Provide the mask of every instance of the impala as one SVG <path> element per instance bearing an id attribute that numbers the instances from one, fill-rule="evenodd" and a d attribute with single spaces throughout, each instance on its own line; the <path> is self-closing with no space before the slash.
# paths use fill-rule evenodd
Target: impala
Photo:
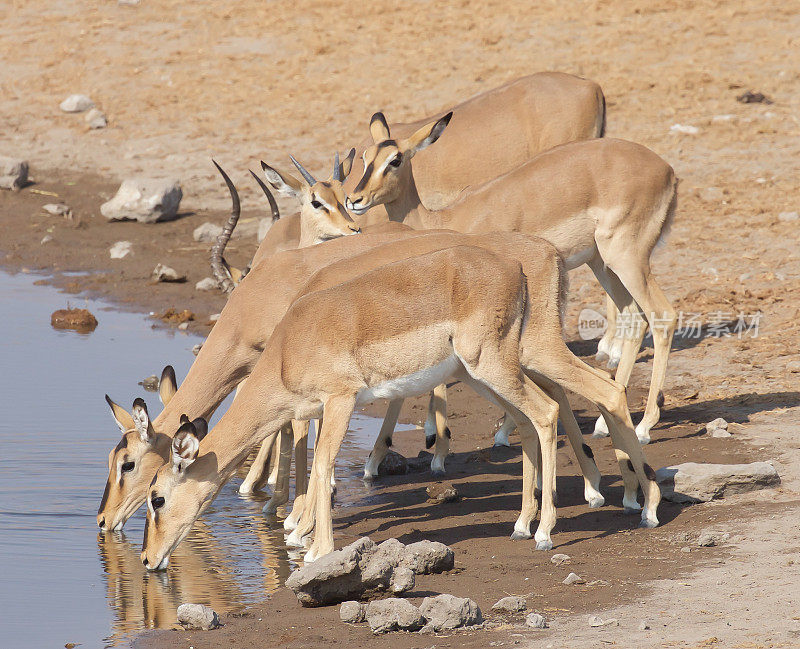
<path id="1" fill-rule="evenodd" d="M 653 333 L 654 355 L 652 377 L 645 414 L 636 431 L 641 444 L 650 441 L 649 430 L 658 422 L 660 396 L 665 377 L 667 360 L 676 321 L 675 312 L 650 271 L 651 251 L 669 227 L 676 208 L 676 178 L 672 168 L 648 148 L 626 141 L 605 138 L 564 144 L 539 155 L 511 171 L 464 194 L 457 202 L 442 210 L 429 210 L 421 201 L 412 166 L 414 155 L 440 139 L 452 117 L 452 112 L 420 128 L 408 137 L 393 139 L 384 116 L 376 112 L 369 125 L 374 144 L 363 152 L 365 172 L 346 202 L 349 210 L 358 215 L 382 203 L 391 219 L 417 228 L 447 228 L 462 232 L 518 231 L 541 236 L 554 244 L 570 269 L 587 263 L 619 310 L 644 318 Z M 622 385 L 627 385 L 646 327 L 640 326 L 636 334 L 625 339 L 616 378 Z"/>
<path id="2" fill-rule="evenodd" d="M 533 466 L 536 461 L 536 434 L 541 448 L 543 481 L 542 516 L 535 536 L 539 550 L 552 548 L 550 533 L 555 522 L 555 428 L 559 407 L 528 375 L 574 391 L 595 401 L 606 418 L 622 464 L 627 462 L 644 493 L 643 526 L 654 526 L 660 493 L 652 470 L 645 462 L 631 423 L 622 386 L 575 358 L 564 344 L 561 329 L 563 266 L 556 250 L 544 241 L 530 238 L 525 275 L 521 263 L 475 246 L 456 246 L 387 264 L 332 287 L 310 293 L 295 301 L 275 330 L 240 394 L 209 436 L 196 435 L 197 422 L 184 421 L 173 441 L 171 461 L 160 468 L 149 489 L 147 519 L 141 560 L 148 569 L 166 568 L 170 554 L 253 446 L 294 420 L 325 417 L 312 468 L 314 490 L 313 505 L 305 507 L 298 531 L 310 532 L 316 521 L 316 534 L 307 558 L 311 561 L 333 550 L 330 479 L 334 461 L 355 405 L 380 397 L 399 398 L 424 393 L 453 375 L 504 407 L 515 418 L 523 443 L 523 506 L 514 531 L 527 534 L 537 508 L 533 485 Z"/>

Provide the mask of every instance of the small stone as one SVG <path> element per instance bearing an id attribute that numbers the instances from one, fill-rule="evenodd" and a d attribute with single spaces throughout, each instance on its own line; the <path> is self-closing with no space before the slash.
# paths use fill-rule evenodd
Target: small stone
<path id="1" fill-rule="evenodd" d="M 184 322 L 184 323 L 179 324 L 177 328 L 180 330 L 185 331 L 187 330 L 189 325 L 188 322 Z"/>
<path id="2" fill-rule="evenodd" d="M 694 135 L 699 133 L 699 128 L 695 126 L 676 123 L 672 125 L 669 129 L 670 133 L 674 133 Z"/>
<path id="3" fill-rule="evenodd" d="M 638 626 L 638 630 L 643 631 L 650 630 L 650 626 L 644 621 L 642 621 Z"/>
<path id="4" fill-rule="evenodd" d="M 44 245 L 53 241 L 54 239 L 53 235 L 47 234 L 42 239 L 40 243 L 42 245 Z"/>
<path id="5" fill-rule="evenodd" d="M 79 94 L 74 94 L 69 96 L 60 103 L 59 107 L 63 112 L 72 113 L 80 113 L 88 110 L 94 107 L 94 102 L 87 96 Z"/>
<path id="6" fill-rule="evenodd" d="M 366 618 L 366 606 L 360 602 L 351 600 L 343 602 L 340 607 L 340 617 L 341 621 L 350 624 L 356 624 L 364 622 Z"/>
<path id="7" fill-rule="evenodd" d="M 121 259 L 125 257 L 132 252 L 132 243 L 129 241 L 119 241 L 114 244 L 110 249 L 110 255 L 111 259 Z"/>
<path id="8" fill-rule="evenodd" d="M 728 430 L 724 429 L 715 429 L 711 434 L 712 438 L 728 438 L 733 436 Z"/>
<path id="9" fill-rule="evenodd" d="M 155 392 L 158 390 L 160 383 L 160 378 L 156 375 L 152 375 L 139 382 L 146 391 Z"/>
<path id="10" fill-rule="evenodd" d="M 517 596 L 508 596 L 502 598 L 495 603 L 491 608 L 492 611 L 507 613 L 515 613 L 523 611 L 527 608 L 527 603 L 524 598 Z"/>
<path id="11" fill-rule="evenodd" d="M 217 322 L 219 319 L 221 314 L 219 313 L 214 313 L 216 314 L 211 314 L 209 317 L 209 321 L 212 322 Z"/>
<path id="12" fill-rule="evenodd" d="M 84 119 L 91 129 L 101 129 L 107 127 L 107 118 L 101 111 L 96 108 L 93 108 L 88 111 Z"/>
<path id="13" fill-rule="evenodd" d="M 424 598 L 420 607 L 420 611 L 434 631 L 442 631 L 481 624 L 483 620 L 479 607 L 472 599 L 462 598 L 447 594 L 442 594 L 437 596 Z"/>
<path id="14" fill-rule="evenodd" d="M 722 418 L 717 418 L 706 424 L 706 432 L 710 434 L 714 431 L 720 429 L 727 430 L 728 426 L 728 422 Z"/>
<path id="15" fill-rule="evenodd" d="M 98 323 L 94 315 L 85 309 L 73 309 L 69 308 L 57 310 L 51 314 L 51 327 L 58 329 L 73 329 L 81 333 L 87 333 L 92 331 L 97 327 Z"/>
<path id="16" fill-rule="evenodd" d="M 180 184 L 177 180 L 170 180 L 143 178 L 134 178 L 123 181 L 115 196 L 101 206 L 100 211 L 109 221 L 131 220 L 146 223 L 169 220 L 175 217 L 183 194 Z"/>
<path id="17" fill-rule="evenodd" d="M 580 584 L 584 584 L 585 580 L 574 572 L 570 572 L 566 578 L 561 582 L 566 585 Z"/>
<path id="18" fill-rule="evenodd" d="M 569 555 L 557 553 L 552 556 L 550 560 L 554 565 L 559 566 L 563 564 L 571 562 L 571 558 Z"/>
<path id="19" fill-rule="evenodd" d="M 214 242 L 224 229 L 220 226 L 209 222 L 206 222 L 194 229 L 193 234 L 193 239 L 198 242 Z"/>
<path id="20" fill-rule="evenodd" d="M 186 275 L 179 274 L 172 268 L 159 263 L 157 264 L 152 273 L 153 279 L 158 282 L 169 282 L 178 283 L 186 281 Z"/>
<path id="21" fill-rule="evenodd" d="M 709 187 L 703 188 L 700 192 L 700 197 L 703 201 L 716 203 L 721 202 L 724 198 L 724 193 L 722 189 L 718 187 Z"/>
<path id="22" fill-rule="evenodd" d="M 690 546 L 685 546 L 681 548 L 681 552 L 686 553 L 690 553 L 692 550 Z"/>
<path id="23" fill-rule="evenodd" d="M 49 214 L 55 216 L 66 216 L 71 213 L 71 209 L 67 205 L 63 204 L 49 203 L 51 204 L 46 204 L 41 208 Z"/>
<path id="24" fill-rule="evenodd" d="M 455 502 L 459 500 L 459 495 L 456 488 L 452 484 L 446 483 L 436 483 L 427 487 L 426 492 L 428 496 L 428 502 L 440 504 Z"/>
<path id="25" fill-rule="evenodd" d="M 773 104 L 772 100 L 767 97 L 767 96 L 760 92 L 754 92 L 749 90 L 744 93 L 736 97 L 737 101 L 745 104 L 756 103 Z"/>
<path id="26" fill-rule="evenodd" d="M 220 626 L 220 622 L 217 613 L 209 607 L 201 604 L 190 604 L 186 603 L 179 606 L 177 610 L 177 620 L 186 630 L 209 630 L 214 629 Z"/>
<path id="27" fill-rule="evenodd" d="M 201 291 L 210 291 L 218 289 L 218 285 L 216 280 L 212 278 L 208 277 L 197 282 L 195 285 L 196 290 Z"/>
<path id="28" fill-rule="evenodd" d="M 389 450 L 381 462 L 378 467 L 378 475 L 405 475 L 408 471 L 408 463 L 406 458 L 395 451 Z"/>
<path id="29" fill-rule="evenodd" d="M 202 348 L 202 343 L 198 344 L 197 344 L 192 347 L 192 352 L 194 356 L 197 356 L 200 352 Z"/>
<path id="30" fill-rule="evenodd" d="M 591 627 L 615 626 L 619 626 L 619 622 L 617 618 L 612 618 L 605 620 L 596 615 L 592 615 L 589 619 L 589 623 Z"/>
<path id="31" fill-rule="evenodd" d="M 366 620 L 374 634 L 378 634 L 398 630 L 412 631 L 420 629 L 424 625 L 425 619 L 419 610 L 406 600 L 398 598 L 387 598 L 387 599 L 371 601 L 366 607 Z"/>
<path id="32" fill-rule="evenodd" d="M 0 189 L 5 189 L 17 191 L 26 185 L 28 181 L 29 166 L 27 161 L 0 155 Z"/>
<path id="33" fill-rule="evenodd" d="M 541 615 L 537 613 L 529 613 L 526 618 L 526 624 L 528 627 L 542 629 L 547 628 L 547 624 L 545 618 Z"/>
<path id="34" fill-rule="evenodd" d="M 727 533 L 706 530 L 706 531 L 701 532 L 697 540 L 697 545 L 700 547 L 713 547 L 729 539 L 730 535 Z"/>
<path id="35" fill-rule="evenodd" d="M 781 212 L 778 216 L 778 220 L 781 222 L 794 222 L 800 219 L 800 214 L 796 211 L 791 212 Z"/>

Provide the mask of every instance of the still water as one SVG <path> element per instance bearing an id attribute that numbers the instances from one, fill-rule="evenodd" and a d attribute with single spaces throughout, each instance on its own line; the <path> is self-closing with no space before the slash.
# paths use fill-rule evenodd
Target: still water
<path id="1" fill-rule="evenodd" d="M 283 583 L 299 557 L 286 549 L 280 518 L 267 518 L 260 512 L 266 497 L 246 499 L 235 493 L 241 477 L 228 484 L 175 554 L 166 573 L 146 573 L 139 558 L 144 521 L 142 509 L 127 523 L 123 533 L 98 533 L 95 516 L 107 475 L 107 455 L 120 435 L 102 395 L 106 393 L 127 408 L 138 395 L 144 397 L 152 414 L 161 411 L 157 395 L 145 391 L 137 382 L 172 363 L 180 382 L 194 359 L 191 349 L 199 339 L 176 331 L 155 330 L 143 315 L 115 311 L 100 302 L 64 295 L 50 287 L 34 286 L 35 276 L 0 274 L 0 567 L 0 599 L 3 603 L 3 646 L 19 649 L 57 647 L 79 642 L 82 648 L 127 646 L 135 633 L 144 629 L 174 627 L 176 606 L 187 601 L 209 604 L 222 613 L 256 602 Z M 336 465 L 340 489 L 350 503 L 369 495 L 369 489 L 358 478 L 379 426 L 378 421 L 356 414 Z M 69 303 L 74 307 L 90 308 L 100 323 L 91 335 L 50 328 L 50 313 Z"/>

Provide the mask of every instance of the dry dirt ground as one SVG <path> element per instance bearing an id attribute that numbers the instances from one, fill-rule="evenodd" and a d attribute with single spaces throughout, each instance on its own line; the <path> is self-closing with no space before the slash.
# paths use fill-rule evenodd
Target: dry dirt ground
<path id="1" fill-rule="evenodd" d="M 465 498 L 459 503 L 437 507 L 423 503 L 428 474 L 388 479 L 374 503 L 337 512 L 337 544 L 367 533 L 377 540 L 435 538 L 452 544 L 457 553 L 457 572 L 419 580 L 419 590 L 472 596 L 485 611 L 504 593 L 522 594 L 551 622 L 549 631 L 526 630 L 517 618 L 485 631 L 443 637 L 396 636 L 378 639 L 338 622 L 336 609 L 305 611 L 284 591 L 211 634 L 166 632 L 141 637 L 143 647 L 270 646 L 435 647 L 538 646 L 800 647 L 800 594 L 799 375 L 786 368 L 800 359 L 800 221 L 780 221 L 778 214 L 800 210 L 800 65 L 800 13 L 793 3 L 756 0 L 683 3 L 610 0 L 603 2 L 410 2 L 334 3 L 330 1 L 194 3 L 146 0 L 137 5 L 25 2 L 0 0 L 0 153 L 29 159 L 35 183 L 17 194 L 0 193 L 0 261 L 7 269 L 41 269 L 70 292 L 103 294 L 135 309 L 188 308 L 197 315 L 192 328 L 208 330 L 207 315 L 220 311 L 224 297 L 194 292 L 194 282 L 208 275 L 207 246 L 192 242 L 191 230 L 207 219 L 222 222 L 228 199 L 209 159 L 214 155 L 241 189 L 246 217 L 263 214 L 262 202 L 246 172 L 261 159 L 283 163 L 290 151 L 313 169 L 326 170 L 331 154 L 363 139 L 369 114 L 382 108 L 393 122 L 415 119 L 523 74 L 550 68 L 598 80 L 608 99 L 608 135 L 641 141 L 673 164 L 681 180 L 679 210 L 668 244 L 655 253 L 654 272 L 677 308 L 704 321 L 703 338 L 678 337 L 667 376 L 665 413 L 646 452 L 655 466 L 684 461 L 774 460 L 785 482 L 779 489 L 694 507 L 663 506 L 659 530 L 641 531 L 619 510 L 620 481 L 604 440 L 590 441 L 600 459 L 610 506 L 591 512 L 581 502 L 576 469 L 567 451 L 559 455 L 560 520 L 554 535 L 557 550 L 573 556 L 571 568 L 595 585 L 561 586 L 566 567 L 556 568 L 529 544 L 507 541 L 519 497 L 519 452 L 469 456 L 476 448 L 489 446 L 494 411 L 459 389 L 450 403 L 455 447 L 450 472 Z M 185 189 L 181 219 L 163 224 L 105 223 L 98 208 L 129 174 L 179 177 Z M 582 307 L 604 308 L 601 292 L 587 271 L 573 272 L 567 332 L 577 352 L 588 357 L 594 347 L 577 339 L 577 314 Z M 57 104 L 73 91 L 89 94 L 109 116 L 109 128 L 88 132 L 80 115 L 61 114 Z M 635 419 L 642 409 L 652 350 L 644 348 L 634 374 L 630 400 Z M 739 314 L 760 316 L 758 337 L 711 336 L 710 323 L 734 328 Z M 149 273 L 159 261 L 189 274 L 184 285 L 149 285 Z M 704 528 L 733 534 L 723 547 L 681 551 Z M 734 423 L 730 439 L 707 439 L 697 429 L 719 415 Z M 71 222 L 41 213 L 53 193 L 74 208 Z M 134 254 L 119 262 L 108 259 L 108 246 L 123 238 L 134 242 Z M 735 98 L 748 89 L 765 93 L 774 103 L 741 104 Z M 230 258 L 244 262 L 256 248 L 252 242 L 236 242 Z M 595 412 L 576 400 L 583 429 L 590 432 Z M 401 434 L 396 447 L 416 455 L 419 438 Z M 588 614 L 619 619 L 619 626 L 589 627 Z M 418 422 L 423 402 L 417 399 L 403 417 Z M 696 135 L 670 131 L 674 124 L 695 126 Z M 60 275 L 73 270 L 104 271 L 80 278 Z"/>

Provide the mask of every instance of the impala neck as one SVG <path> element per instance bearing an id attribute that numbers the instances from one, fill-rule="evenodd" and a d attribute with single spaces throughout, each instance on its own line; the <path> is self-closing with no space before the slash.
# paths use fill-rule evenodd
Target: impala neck
<path id="1" fill-rule="evenodd" d="M 426 208 L 421 200 L 414 177 L 413 164 L 409 171 L 408 180 L 405 190 L 401 192 L 400 196 L 395 200 L 385 204 L 386 209 L 390 220 L 400 222 L 415 229 L 429 229 L 441 227 L 441 215 Z"/>

